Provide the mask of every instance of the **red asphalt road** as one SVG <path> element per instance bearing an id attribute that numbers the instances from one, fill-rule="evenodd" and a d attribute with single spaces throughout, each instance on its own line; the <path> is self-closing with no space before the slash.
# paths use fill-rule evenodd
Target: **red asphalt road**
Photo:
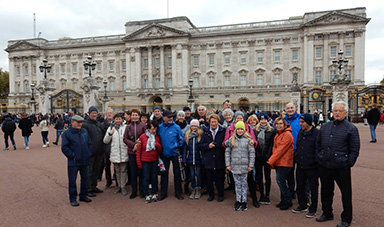
<path id="1" fill-rule="evenodd" d="M 144 199 L 136 198 L 132 200 L 119 194 L 114 194 L 114 188 L 109 189 L 93 198 L 90 204 L 80 202 L 80 207 L 71 207 L 68 199 L 66 158 L 61 152 L 59 146 L 51 145 L 55 138 L 55 131 L 52 126 L 49 133 L 50 148 L 42 148 L 40 128 L 34 127 L 30 143 L 31 150 L 23 150 L 23 140 L 20 130 L 15 131 L 17 150 L 4 151 L 3 133 L 1 131 L 0 148 L 0 226 L 166 226 L 309 226 L 335 226 L 340 222 L 341 204 L 340 193 L 336 185 L 334 203 L 333 207 L 335 219 L 324 223 L 318 223 L 313 219 L 306 218 L 305 213 L 295 214 L 290 211 L 281 211 L 274 206 L 279 200 L 279 190 L 274 178 L 275 174 L 273 170 L 271 196 L 272 204 L 255 208 L 250 204 L 251 199 L 249 196 L 249 211 L 232 211 L 236 196 L 230 191 L 226 191 L 224 202 L 207 202 L 207 194 L 198 200 L 191 200 L 186 194 L 183 201 L 176 200 L 171 176 L 167 199 L 155 203 L 145 204 Z M 384 154 L 384 128 L 382 124 L 376 129 L 378 141 L 375 145 L 369 143 L 370 139 L 369 128 L 360 124 L 359 129 L 361 140 L 360 156 L 356 164 L 352 169 L 354 217 L 352 226 L 383 226 L 384 220 L 383 214 L 384 202 Z M 99 188 L 103 188 L 105 184 L 104 178 L 99 184 Z M 319 205 L 317 216 L 321 215 L 321 201 Z M 293 209 L 298 205 L 295 199 Z M 128 194 L 131 189 L 127 186 Z"/>

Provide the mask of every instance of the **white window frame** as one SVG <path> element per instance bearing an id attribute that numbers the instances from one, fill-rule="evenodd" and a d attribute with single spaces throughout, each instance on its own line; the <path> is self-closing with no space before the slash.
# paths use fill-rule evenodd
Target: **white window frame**
<path id="1" fill-rule="evenodd" d="M 263 74 L 257 74 L 257 85 L 259 86 L 263 86 L 264 78 L 263 79 Z"/>
<path id="2" fill-rule="evenodd" d="M 279 73 L 275 73 L 274 76 L 274 84 L 277 85 L 281 85 L 281 74 Z"/>
<path id="3" fill-rule="evenodd" d="M 274 62 L 280 62 L 281 60 L 281 51 L 279 50 L 275 50 L 274 53 Z"/>

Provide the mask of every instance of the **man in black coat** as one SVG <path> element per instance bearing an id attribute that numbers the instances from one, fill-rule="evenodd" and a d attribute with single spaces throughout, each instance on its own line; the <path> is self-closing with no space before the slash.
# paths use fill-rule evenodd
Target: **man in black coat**
<path id="1" fill-rule="evenodd" d="M 376 129 L 377 126 L 380 119 L 380 112 L 377 108 L 376 104 L 373 104 L 372 109 L 368 111 L 367 115 L 367 119 L 370 129 L 371 137 L 372 141 L 371 139 L 370 143 L 375 143 L 377 142 L 375 129 Z"/>
<path id="2" fill-rule="evenodd" d="M 98 188 L 97 187 L 97 179 L 101 164 L 103 159 L 104 151 L 104 142 L 103 144 L 104 132 L 101 123 L 97 120 L 98 112 L 97 108 L 92 105 L 89 109 L 89 118 L 83 123 L 83 128 L 87 130 L 92 142 L 92 156 L 90 160 L 89 168 L 90 180 L 88 188 L 88 197 L 95 197 L 95 193 L 101 193 L 104 191 Z"/>
<path id="3" fill-rule="evenodd" d="M 341 221 L 337 226 L 342 227 L 349 226 L 352 221 L 352 196 L 351 173 L 351 167 L 353 167 L 358 157 L 360 148 L 360 141 L 358 129 L 351 123 L 346 120 L 348 105 L 344 102 L 337 102 L 333 104 L 333 119 L 322 126 L 316 141 L 316 156 L 319 167 L 319 172 L 321 184 L 321 196 L 322 208 L 323 214 L 315 221 L 322 222 L 329 220 L 333 220 L 333 216 L 332 205 L 334 193 L 334 182 L 336 182 L 341 192 L 343 207 L 343 211 L 341 214 Z"/>
<path id="4" fill-rule="evenodd" d="M 16 147 L 14 137 L 14 131 L 16 130 L 16 126 L 15 122 L 12 118 L 12 115 L 9 113 L 5 118 L 5 119 L 2 123 L 2 131 L 4 132 L 5 148 L 2 150 L 9 150 L 8 138 L 9 136 L 15 151 L 16 149 Z"/>
<path id="5" fill-rule="evenodd" d="M 313 124 L 312 115 L 308 113 L 301 115 L 299 119 L 300 124 L 301 128 L 297 137 L 297 148 L 295 154 L 295 160 L 297 164 L 296 172 L 297 194 L 299 206 L 291 211 L 297 213 L 305 212 L 308 210 L 307 205 L 307 198 L 306 189 L 307 181 L 311 194 L 311 204 L 309 208 L 309 211 L 306 215 L 307 218 L 315 217 L 317 209 L 318 199 L 318 195 L 319 177 L 317 165 L 316 160 L 316 155 L 315 151 L 316 145 L 316 140 L 319 133 L 319 130 L 314 127 Z"/>

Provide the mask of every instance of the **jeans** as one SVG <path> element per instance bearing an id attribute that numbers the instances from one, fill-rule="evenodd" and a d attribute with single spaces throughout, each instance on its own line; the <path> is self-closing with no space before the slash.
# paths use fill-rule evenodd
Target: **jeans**
<path id="1" fill-rule="evenodd" d="M 48 131 L 41 131 L 42 138 L 44 146 L 46 143 L 46 142 L 50 142 L 48 140 Z"/>
<path id="2" fill-rule="evenodd" d="M 194 165 L 190 164 L 189 167 L 190 173 L 191 185 L 193 189 L 197 187 L 202 187 L 201 180 L 201 165 Z"/>
<path id="3" fill-rule="evenodd" d="M 157 171 L 158 161 L 150 162 L 146 162 L 142 161 L 142 166 L 143 166 L 142 170 L 143 174 L 143 191 L 145 195 L 145 196 L 149 195 L 149 182 L 151 182 L 152 188 L 152 195 L 157 194 L 158 188 L 158 184 Z"/>
<path id="4" fill-rule="evenodd" d="M 376 134 L 375 130 L 377 126 L 378 125 L 370 125 L 372 124 L 369 125 L 371 137 L 372 141 L 376 141 Z"/>
<path id="5" fill-rule="evenodd" d="M 291 169 L 291 167 L 276 167 L 276 181 L 280 189 L 281 201 L 282 203 L 286 204 L 290 204 L 292 203 L 291 198 L 291 194 L 286 181 L 288 175 Z"/>
<path id="6" fill-rule="evenodd" d="M 82 165 L 80 166 L 68 166 L 68 170 L 69 196 L 70 201 L 76 201 L 77 195 L 77 187 L 76 185 L 77 173 L 80 172 L 81 181 L 79 198 L 85 198 L 87 195 L 87 189 L 89 182 L 89 166 L 87 165 Z"/>
<path id="7" fill-rule="evenodd" d="M 29 136 L 24 136 L 25 146 L 28 147 L 29 146 L 28 142 L 29 144 Z"/>
<path id="8" fill-rule="evenodd" d="M 62 129 L 57 129 L 56 132 L 56 142 L 54 143 L 58 143 L 59 139 L 62 134 L 64 130 Z"/>
<path id="9" fill-rule="evenodd" d="M 171 161 L 173 166 L 174 179 L 174 183 L 175 193 L 177 194 L 181 193 L 181 181 L 180 168 L 179 163 L 178 156 L 173 156 L 171 157 L 162 157 L 163 162 L 166 169 L 165 173 L 162 173 L 161 176 L 161 190 L 162 194 L 167 194 L 168 188 L 168 179 L 170 164 Z"/>

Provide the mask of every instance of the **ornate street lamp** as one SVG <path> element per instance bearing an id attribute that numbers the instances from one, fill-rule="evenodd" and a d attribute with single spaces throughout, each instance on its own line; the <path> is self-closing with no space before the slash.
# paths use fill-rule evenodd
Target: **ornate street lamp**
<path id="1" fill-rule="evenodd" d="M 36 103 L 34 95 L 35 85 L 36 84 L 30 84 L 31 90 L 32 94 L 31 92 L 31 97 L 30 101 L 31 105 L 31 111 L 33 115 L 35 112 L 35 105 Z"/>
<path id="2" fill-rule="evenodd" d="M 104 95 L 103 99 L 106 100 L 108 100 L 107 92 L 106 88 L 107 90 L 107 86 L 108 82 L 105 80 L 103 82 L 105 92 Z"/>
<path id="3" fill-rule="evenodd" d="M 96 67 L 96 63 L 94 62 L 92 62 L 92 57 L 90 56 L 88 56 L 86 61 L 84 63 L 84 67 L 85 71 L 88 71 L 89 73 L 89 77 L 91 77 L 91 72 L 93 69 L 94 71 Z"/>
<path id="4" fill-rule="evenodd" d="M 192 94 L 193 86 L 193 80 L 192 78 L 188 80 L 189 90 L 189 96 L 187 100 L 187 102 L 188 102 L 191 109 L 192 111 L 193 109 L 193 105 L 195 101 L 195 100 Z"/>
<path id="5" fill-rule="evenodd" d="M 47 79 L 47 70 L 49 74 L 51 71 L 52 66 L 47 64 L 47 59 L 43 59 L 43 61 L 41 65 L 39 66 L 40 72 L 44 72 L 44 79 Z"/>

